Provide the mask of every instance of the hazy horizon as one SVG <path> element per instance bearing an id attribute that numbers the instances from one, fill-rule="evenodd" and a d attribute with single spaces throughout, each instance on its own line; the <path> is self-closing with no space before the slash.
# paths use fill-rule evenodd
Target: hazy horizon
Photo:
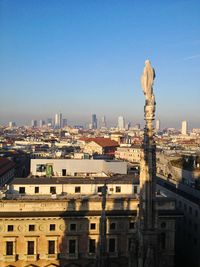
<path id="1" fill-rule="evenodd" d="M 200 24 L 199 16 L 200 8 L 200 2 L 195 0 L 187 1 L 156 1 L 145 3 L 143 1 L 135 2 L 129 0 L 121 1 L 114 0 L 97 2 L 88 0 L 84 1 L 39 1 L 12 0 L 0 2 L 1 14 L 1 30 L 0 69 L 2 76 L 0 83 L 1 89 L 0 124 L 4 124 L 10 121 L 15 121 L 19 124 L 30 124 L 31 119 L 45 119 L 61 112 L 64 117 L 76 124 L 90 122 L 91 114 L 95 113 L 99 119 L 104 114 L 113 125 L 117 123 L 117 117 L 122 114 L 128 122 L 143 123 L 143 114 L 144 98 L 140 84 L 140 77 L 143 70 L 145 59 L 149 58 L 156 73 L 154 88 L 157 103 L 156 112 L 156 117 L 161 119 L 162 127 L 173 127 L 180 128 L 181 120 L 187 120 L 190 128 L 200 128 L 199 116 L 200 112 L 199 100 L 200 96 L 199 76 L 200 72 L 200 40 L 199 36 Z"/>

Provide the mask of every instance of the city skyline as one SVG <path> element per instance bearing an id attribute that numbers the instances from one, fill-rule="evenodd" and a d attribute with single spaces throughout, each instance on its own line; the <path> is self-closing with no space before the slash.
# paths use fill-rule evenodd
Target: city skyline
<path id="1" fill-rule="evenodd" d="M 145 58 L 149 58 L 156 70 L 156 81 L 154 86 L 157 98 L 157 115 L 162 122 L 163 127 L 180 127 L 181 121 L 187 120 L 190 128 L 199 128 L 199 117 L 200 109 L 198 101 L 200 95 L 198 77 L 200 66 L 199 14 L 200 4 L 196 1 L 169 1 L 165 3 L 158 1 L 149 4 L 127 1 L 123 2 L 119 1 L 104 1 L 100 3 L 88 1 L 72 3 L 65 1 L 38 2 L 32 1 L 1 1 L 2 14 L 1 19 L 2 24 L 1 31 L 2 42 L 0 51 L 1 55 L 0 70 L 2 74 L 1 85 L 2 91 L 0 113 L 0 125 L 10 121 L 15 121 L 19 124 L 27 124 L 33 119 L 44 119 L 59 112 L 65 114 L 68 120 L 75 123 L 89 122 L 89 117 L 94 113 L 100 118 L 105 114 L 110 124 L 115 122 L 121 113 L 128 121 L 141 122 L 143 117 L 143 97 L 139 79 Z"/>

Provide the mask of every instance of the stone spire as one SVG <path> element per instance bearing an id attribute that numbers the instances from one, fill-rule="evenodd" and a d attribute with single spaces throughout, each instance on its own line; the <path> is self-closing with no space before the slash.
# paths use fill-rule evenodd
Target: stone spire
<path id="1" fill-rule="evenodd" d="M 155 106 L 156 106 L 154 93 L 153 92 L 153 84 L 155 77 L 155 72 L 151 65 L 149 60 L 146 60 L 144 70 L 141 79 L 141 83 L 145 98 L 144 115 L 145 123 L 144 134 L 144 138 L 142 148 L 140 168 L 140 197 L 139 220 L 139 230 L 138 228 L 139 239 L 138 267 L 157 267 L 157 258 L 156 253 L 157 249 L 156 212 L 156 192 L 156 147 L 154 137 L 154 130 L 153 126 L 155 114 Z"/>

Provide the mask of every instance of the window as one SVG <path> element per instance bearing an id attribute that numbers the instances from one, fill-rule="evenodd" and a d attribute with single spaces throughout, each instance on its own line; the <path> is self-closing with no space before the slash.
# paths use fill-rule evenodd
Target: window
<path id="1" fill-rule="evenodd" d="M 29 225 L 29 231 L 35 231 L 35 225 Z"/>
<path id="2" fill-rule="evenodd" d="M 48 243 L 48 254 L 55 254 L 55 241 L 53 240 L 49 240 Z"/>
<path id="3" fill-rule="evenodd" d="M 134 239 L 130 238 L 128 240 L 128 250 L 129 252 L 132 251 L 133 240 Z"/>
<path id="4" fill-rule="evenodd" d="M 66 169 L 62 169 L 62 176 L 66 176 L 67 172 L 66 174 Z"/>
<path id="5" fill-rule="evenodd" d="M 39 187 L 35 187 L 35 193 L 39 193 Z"/>
<path id="6" fill-rule="evenodd" d="M 81 191 L 81 187 L 80 186 L 76 186 L 75 189 L 75 193 L 80 193 Z"/>
<path id="7" fill-rule="evenodd" d="M 27 255 L 34 255 L 34 241 L 28 241 L 27 244 Z"/>
<path id="8" fill-rule="evenodd" d="M 6 244 L 6 255 L 13 255 L 13 242 L 11 241 L 7 241 Z"/>
<path id="9" fill-rule="evenodd" d="M 108 251 L 112 253 L 113 252 L 115 252 L 116 246 L 116 242 L 115 238 L 110 238 L 109 241 L 108 247 Z"/>
<path id="10" fill-rule="evenodd" d="M 25 194 L 25 187 L 19 187 L 19 193 L 21 194 Z"/>
<path id="11" fill-rule="evenodd" d="M 102 193 L 102 186 L 98 186 L 97 191 L 99 192 L 97 193 Z"/>
<path id="12" fill-rule="evenodd" d="M 116 223 L 112 222 L 111 224 L 110 222 L 110 230 L 115 230 L 116 228 Z"/>
<path id="13" fill-rule="evenodd" d="M 56 187 L 50 187 L 50 193 L 52 194 L 56 194 Z"/>
<path id="14" fill-rule="evenodd" d="M 116 193 L 120 193 L 121 191 L 121 186 L 116 186 Z"/>
<path id="15" fill-rule="evenodd" d="M 161 243 L 160 241 L 161 246 L 161 249 L 165 249 L 166 247 L 166 234 L 165 233 L 161 233 L 160 238 Z"/>
<path id="16" fill-rule="evenodd" d="M 50 224 L 50 229 L 49 227 L 50 231 L 55 231 L 55 224 Z"/>
<path id="17" fill-rule="evenodd" d="M 93 230 L 97 229 L 96 228 L 96 223 L 91 223 L 90 225 L 90 229 Z"/>
<path id="18" fill-rule="evenodd" d="M 95 253 L 96 251 L 96 240 L 94 239 L 89 239 L 89 253 Z"/>
<path id="19" fill-rule="evenodd" d="M 9 231 L 7 232 L 12 232 L 14 230 L 14 226 L 12 225 L 8 225 L 7 230 Z"/>
<path id="20" fill-rule="evenodd" d="M 137 186 L 134 186 L 134 194 L 137 194 Z"/>
<path id="21" fill-rule="evenodd" d="M 130 222 L 129 225 L 129 229 L 134 229 L 135 227 L 135 222 Z"/>
<path id="22" fill-rule="evenodd" d="M 72 239 L 73 240 L 69 240 L 69 254 L 75 254 L 76 252 L 76 240 Z"/>
<path id="23" fill-rule="evenodd" d="M 36 172 L 45 172 L 46 170 L 46 165 L 42 164 L 37 164 L 36 167 Z"/>
<path id="24" fill-rule="evenodd" d="M 76 224 L 75 223 L 71 223 L 70 226 L 70 231 L 76 231 Z"/>

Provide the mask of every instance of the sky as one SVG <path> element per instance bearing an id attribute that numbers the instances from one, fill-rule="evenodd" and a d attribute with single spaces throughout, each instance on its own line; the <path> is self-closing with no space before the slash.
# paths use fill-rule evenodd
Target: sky
<path id="1" fill-rule="evenodd" d="M 19 0 L 0 0 L 0 103 L 0 125 L 12 120 L 20 124 L 30 124 L 31 119 L 45 119 L 59 112 L 73 124 L 88 123 L 91 119 L 91 114 L 95 113 L 99 119 L 105 114 L 108 123 L 115 125 L 118 116 L 123 115 L 126 121 L 130 121 L 134 124 L 143 122 L 144 97 L 140 83 L 140 78 L 143 71 L 145 59 L 149 59 L 156 72 L 156 78 L 154 84 L 154 90 L 157 104 L 156 111 L 156 118 L 160 118 L 162 127 L 174 127 L 181 128 L 181 120 L 187 120 L 190 128 L 200 128 L 200 0 L 171 0 L 165 1 L 131 0 Z"/>

